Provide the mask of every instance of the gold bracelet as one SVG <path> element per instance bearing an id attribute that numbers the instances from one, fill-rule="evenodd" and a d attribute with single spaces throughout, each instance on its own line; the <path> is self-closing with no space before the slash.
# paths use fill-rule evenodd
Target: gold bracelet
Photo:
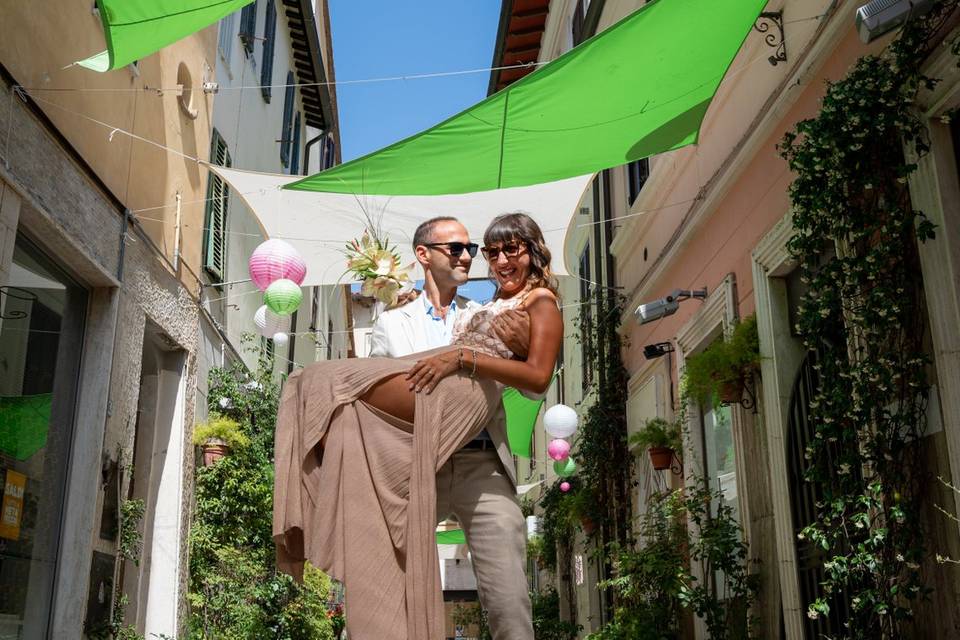
<path id="1" fill-rule="evenodd" d="M 471 350 L 473 357 L 473 363 L 470 378 L 473 379 L 476 377 L 477 369 L 477 354 L 476 350 L 471 348 Z"/>

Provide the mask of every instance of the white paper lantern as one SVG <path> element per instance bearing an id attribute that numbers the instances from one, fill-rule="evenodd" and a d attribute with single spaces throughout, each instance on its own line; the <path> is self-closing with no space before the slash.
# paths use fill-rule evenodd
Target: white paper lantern
<path id="1" fill-rule="evenodd" d="M 277 332 L 272 337 L 275 347 L 283 347 L 287 345 L 289 341 L 289 335 L 284 332 Z"/>
<path id="2" fill-rule="evenodd" d="M 271 311 L 266 305 L 262 305 L 255 314 L 254 321 L 261 335 L 268 338 L 272 338 L 275 334 L 283 332 L 289 332 L 291 324 L 291 316 L 281 316 Z"/>
<path id="3" fill-rule="evenodd" d="M 570 407 L 562 404 L 558 404 L 551 407 L 545 412 L 543 421 L 546 432 L 555 438 L 568 438 L 576 432 L 578 424 L 578 417 L 576 411 Z"/>

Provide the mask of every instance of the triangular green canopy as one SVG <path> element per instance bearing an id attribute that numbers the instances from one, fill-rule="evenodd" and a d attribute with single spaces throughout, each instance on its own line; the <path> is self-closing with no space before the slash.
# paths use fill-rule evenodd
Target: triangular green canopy
<path id="1" fill-rule="evenodd" d="M 457 529 L 455 530 L 449 530 L 436 532 L 436 544 L 452 545 L 466 544 L 465 532 L 461 529 Z"/>
<path id="2" fill-rule="evenodd" d="M 505 411 L 508 444 L 512 453 L 518 456 L 531 458 L 532 436 L 534 427 L 541 408 L 544 402 L 542 399 L 538 400 L 529 399 L 512 387 L 508 387 L 503 391 L 502 400 Z"/>
<path id="3" fill-rule="evenodd" d="M 248 4 L 254 0 L 97 0 L 108 49 L 77 64 L 101 72 L 119 68 L 152 54 L 164 47 L 204 28 Z"/>
<path id="4" fill-rule="evenodd" d="M 510 86 L 435 127 L 366 156 L 285 186 L 289 189 L 376 195 L 432 195 L 464 193 L 538 184 L 591 173 L 696 142 L 701 121 L 723 77 L 767 0 L 655 0 L 630 16 Z"/>

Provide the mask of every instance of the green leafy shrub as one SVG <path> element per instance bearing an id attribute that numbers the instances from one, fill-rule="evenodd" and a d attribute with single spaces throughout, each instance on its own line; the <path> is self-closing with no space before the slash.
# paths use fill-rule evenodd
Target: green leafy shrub
<path id="1" fill-rule="evenodd" d="M 555 589 L 550 587 L 539 592 L 531 592 L 530 597 L 531 601 L 534 632 L 536 640 L 575 640 L 581 628 L 579 625 L 560 619 L 560 608 L 559 595 Z"/>
<path id="2" fill-rule="evenodd" d="M 211 439 L 218 439 L 224 442 L 232 449 L 237 449 L 249 446 L 250 440 L 240 427 L 240 423 L 228 417 L 223 416 L 218 413 L 211 413 L 208 420 L 195 426 L 193 436 L 193 444 L 202 445 Z"/>
<path id="3" fill-rule="evenodd" d="M 684 381 L 686 393 L 692 398 L 705 403 L 716 397 L 724 385 L 739 384 L 760 365 L 759 341 L 755 316 L 751 315 L 738 323 L 729 337 L 724 340 L 717 340 L 700 353 L 689 356 L 685 361 L 684 372 Z"/>
<path id="4" fill-rule="evenodd" d="M 679 423 L 668 421 L 662 418 L 657 417 L 648 420 L 639 431 L 630 436 L 629 443 L 646 449 L 656 447 L 669 448 L 678 453 L 682 451 L 681 429 Z"/>

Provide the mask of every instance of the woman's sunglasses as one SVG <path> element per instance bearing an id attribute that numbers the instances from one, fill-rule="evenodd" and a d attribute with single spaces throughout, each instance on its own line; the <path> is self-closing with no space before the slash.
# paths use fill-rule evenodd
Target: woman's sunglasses
<path id="1" fill-rule="evenodd" d="M 488 262 L 496 261 L 502 253 L 509 258 L 518 256 L 526 243 L 520 242 L 508 242 L 499 247 L 482 247 L 481 251 Z"/>
<path id="2" fill-rule="evenodd" d="M 476 256 L 479 245 L 475 243 L 449 242 L 444 242 L 442 243 L 432 243 L 423 245 L 430 248 L 445 247 L 448 249 L 453 257 L 460 257 L 465 250 L 466 250 L 471 258 Z"/>

